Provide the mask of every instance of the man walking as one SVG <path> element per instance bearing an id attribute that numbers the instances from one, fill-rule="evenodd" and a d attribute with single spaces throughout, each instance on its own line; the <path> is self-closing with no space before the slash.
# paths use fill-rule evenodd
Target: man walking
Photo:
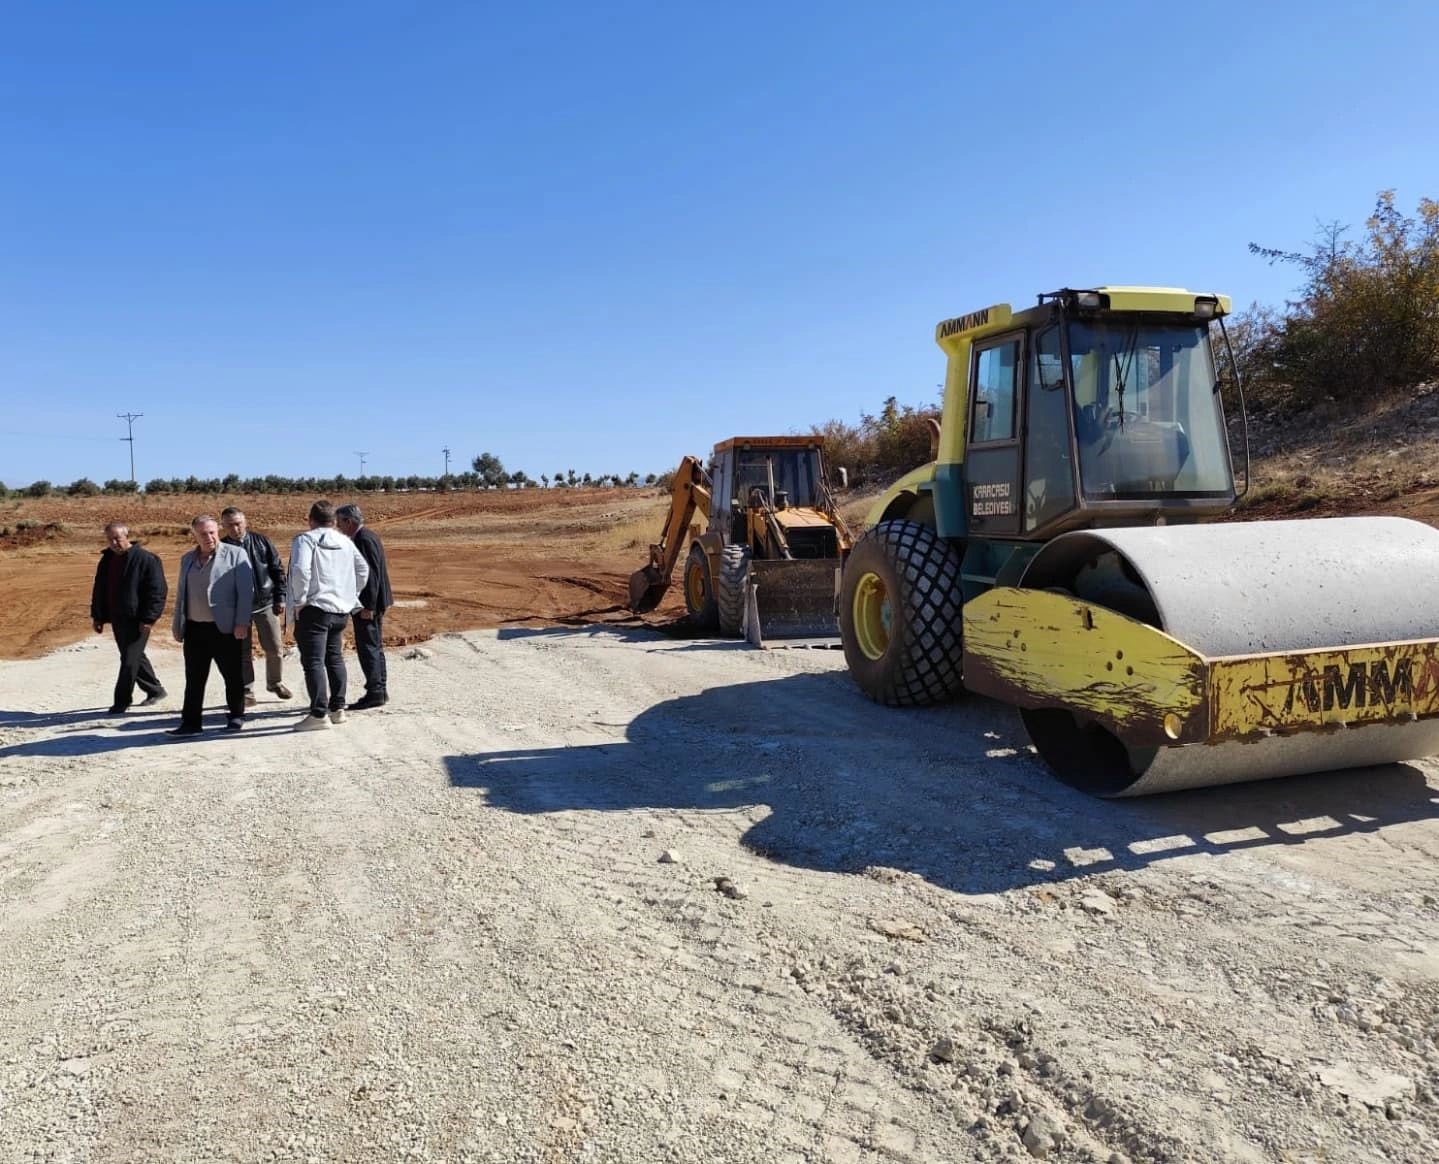
<path id="1" fill-rule="evenodd" d="M 260 642 L 265 657 L 266 689 L 285 701 L 292 697 L 292 691 L 282 683 L 283 648 L 280 617 L 283 611 L 286 581 L 285 574 L 277 549 L 265 535 L 249 530 L 244 511 L 232 506 L 221 511 L 221 523 L 225 532 L 224 542 L 243 547 L 250 559 L 254 580 L 253 611 L 251 615 L 251 626 Z M 255 705 L 254 684 L 255 679 L 253 649 L 242 649 L 241 656 L 245 707 Z"/>
<path id="2" fill-rule="evenodd" d="M 324 729 L 344 721 L 347 677 L 342 652 L 342 635 L 351 613 L 360 609 L 359 595 L 369 577 L 368 565 L 352 541 L 335 530 L 335 508 L 328 500 L 314 503 L 309 511 L 309 530 L 294 537 L 290 551 L 288 585 L 289 605 L 302 662 L 311 709 L 295 727 L 300 730 Z"/>
<path id="3" fill-rule="evenodd" d="M 156 555 L 130 541 L 128 527 L 124 522 L 112 522 L 104 528 L 107 546 L 99 561 L 92 590 L 91 617 L 95 633 L 100 634 L 109 622 L 121 658 L 110 715 L 124 714 L 130 706 L 137 683 L 146 696 L 141 706 L 150 706 L 164 699 L 167 693 L 159 681 L 145 651 L 153 625 L 163 613 L 167 592 L 162 563 Z"/>
<path id="4" fill-rule="evenodd" d="M 247 646 L 254 585 L 250 559 L 242 547 L 220 542 L 218 523 L 212 516 L 196 516 L 190 526 L 197 546 L 182 557 L 172 621 L 173 638 L 183 645 L 186 683 L 180 724 L 167 734 L 183 737 L 201 732 L 204 695 L 212 662 L 217 666 L 224 682 L 228 715 L 225 730 L 238 731 L 244 726 L 244 706 L 241 648 Z"/>
<path id="5" fill-rule="evenodd" d="M 364 524 L 360 506 L 347 503 L 336 510 L 337 525 L 340 531 L 352 540 L 365 560 L 369 570 L 369 577 L 359 595 L 360 609 L 353 614 L 353 627 L 357 652 L 366 683 L 365 696 L 350 705 L 348 710 L 364 710 L 382 706 L 388 701 L 386 660 L 383 650 L 382 626 L 384 613 L 393 603 L 384 549 L 379 537 Z"/>

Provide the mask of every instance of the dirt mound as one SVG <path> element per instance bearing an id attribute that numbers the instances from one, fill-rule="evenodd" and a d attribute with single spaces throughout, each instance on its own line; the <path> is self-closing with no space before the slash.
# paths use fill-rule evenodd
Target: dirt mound
<path id="1" fill-rule="evenodd" d="M 14 526 L 0 526 L 0 549 L 18 549 L 36 545 L 57 538 L 62 538 L 69 532 L 63 523 L 55 522 L 42 523 L 32 519 L 23 519 Z"/>

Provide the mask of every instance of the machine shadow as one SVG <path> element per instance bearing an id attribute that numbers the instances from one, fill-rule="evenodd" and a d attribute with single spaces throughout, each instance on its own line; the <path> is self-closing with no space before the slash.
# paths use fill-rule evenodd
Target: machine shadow
<path id="1" fill-rule="evenodd" d="M 1439 794 L 1413 765 L 1396 765 L 1117 801 L 1098 800 L 1060 784 L 1031 752 L 1016 714 L 989 700 L 972 699 L 944 708 L 900 710 L 877 707 L 862 697 L 843 673 L 827 672 L 711 689 L 651 707 L 628 725 L 625 741 L 548 749 L 506 750 L 445 758 L 450 785 L 481 791 L 490 805 L 519 813 L 661 809 L 704 811 L 768 807 L 769 814 L 742 833 L 741 844 L 770 859 L 799 867 L 848 873 L 879 865 L 914 872 L 938 886 L 969 894 L 988 893 L 1115 870 L 1134 870 L 1171 857 L 1298 844 L 1439 816 Z"/>

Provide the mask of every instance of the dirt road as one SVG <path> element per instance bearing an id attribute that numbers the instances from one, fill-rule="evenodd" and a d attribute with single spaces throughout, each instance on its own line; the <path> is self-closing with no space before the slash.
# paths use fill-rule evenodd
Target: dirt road
<path id="1" fill-rule="evenodd" d="M 837 652 L 754 652 L 732 644 L 669 641 L 647 632 L 510 629 L 439 637 L 429 657 L 392 659 L 393 704 L 324 733 L 293 734 L 293 710 L 265 702 L 243 735 L 169 741 L 170 714 L 102 715 L 112 679 L 113 648 L 95 639 L 35 661 L 0 663 L 0 1155 L 4 1160 L 951 1161 L 1043 1158 L 1068 1161 L 1431 1161 L 1439 1150 L 1439 813 L 1435 763 L 1117 803 L 1094 802 L 1053 782 L 1024 748 L 1012 714 L 984 701 L 916 713 L 874 708 L 851 689 Z M 162 651 L 156 665 L 178 689 L 178 656 Z"/>

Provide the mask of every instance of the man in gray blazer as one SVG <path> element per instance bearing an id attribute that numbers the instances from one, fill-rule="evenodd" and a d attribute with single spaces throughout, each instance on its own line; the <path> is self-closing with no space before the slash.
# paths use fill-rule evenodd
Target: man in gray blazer
<path id="1" fill-rule="evenodd" d="M 195 517 L 190 526 L 197 546 L 182 557 L 171 626 L 175 640 L 183 645 L 185 688 L 180 724 L 167 734 L 187 737 L 201 732 L 205 690 L 212 662 L 217 666 L 224 681 L 228 714 L 226 730 L 239 731 L 244 724 L 244 696 L 241 648 L 249 634 L 254 582 L 250 559 L 243 547 L 220 542 L 218 523 L 208 514 Z"/>

